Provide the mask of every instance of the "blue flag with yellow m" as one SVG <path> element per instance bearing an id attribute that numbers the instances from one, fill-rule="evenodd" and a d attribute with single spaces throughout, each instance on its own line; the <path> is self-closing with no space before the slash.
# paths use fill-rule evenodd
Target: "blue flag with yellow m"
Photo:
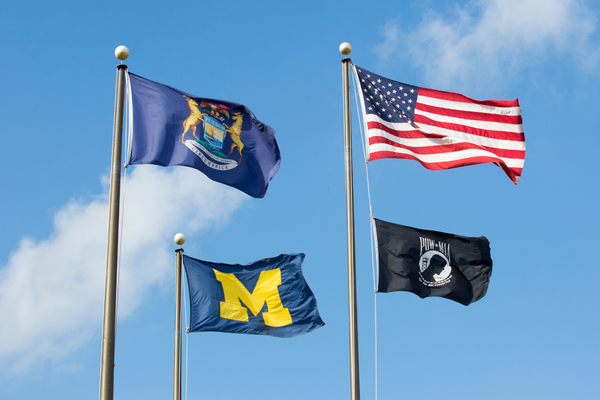
<path id="1" fill-rule="evenodd" d="M 276 257 L 259 260 L 245 265 L 232 265 L 202 261 L 184 255 L 183 260 L 188 281 L 191 308 L 190 325 L 190 332 L 211 331 L 268 335 L 286 338 L 307 333 L 324 325 L 318 312 L 316 300 L 302 273 L 302 263 L 306 254 L 283 254 Z"/>
<path id="2" fill-rule="evenodd" d="M 197 97 L 165 85 L 147 79 L 128 72 L 129 113 L 131 130 L 127 164 L 151 164 L 165 166 L 181 165 L 197 169 L 213 180 L 236 188 L 255 198 L 263 198 L 269 183 L 279 169 L 281 158 L 274 130 L 257 119 L 250 109 L 240 104 L 219 100 Z"/>

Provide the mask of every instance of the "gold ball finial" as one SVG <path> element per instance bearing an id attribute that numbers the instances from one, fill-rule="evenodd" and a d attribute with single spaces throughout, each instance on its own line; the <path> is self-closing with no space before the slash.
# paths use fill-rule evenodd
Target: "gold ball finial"
<path id="1" fill-rule="evenodd" d="M 339 46 L 339 50 L 342 55 L 346 56 L 350 54 L 352 50 L 352 46 L 347 42 L 344 42 Z"/>
<path id="2" fill-rule="evenodd" d="M 127 59 L 129 55 L 129 50 L 126 46 L 122 45 L 119 45 L 115 50 L 115 57 L 120 60 L 123 61 Z"/>
<path id="3" fill-rule="evenodd" d="M 181 233 L 177 233 L 174 238 L 175 243 L 180 246 L 184 244 L 186 240 L 186 239 L 185 235 Z"/>

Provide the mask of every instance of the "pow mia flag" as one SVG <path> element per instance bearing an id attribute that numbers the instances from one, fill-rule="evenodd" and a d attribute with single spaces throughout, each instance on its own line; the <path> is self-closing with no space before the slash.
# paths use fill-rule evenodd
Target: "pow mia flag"
<path id="1" fill-rule="evenodd" d="M 489 241 L 484 237 L 476 238 L 418 229 L 374 219 L 376 228 L 378 269 L 378 292 L 410 291 L 422 298 L 431 296 L 444 297 L 468 305 L 482 298 L 486 293 L 492 271 Z"/>

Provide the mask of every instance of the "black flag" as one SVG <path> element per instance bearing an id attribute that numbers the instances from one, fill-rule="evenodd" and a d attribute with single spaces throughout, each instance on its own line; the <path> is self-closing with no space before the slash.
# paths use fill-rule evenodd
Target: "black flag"
<path id="1" fill-rule="evenodd" d="M 492 271 L 489 241 L 484 237 L 467 237 L 433 231 L 412 228 L 375 219 L 377 241 L 378 275 L 378 292 L 410 291 L 422 298 L 431 296 L 444 297 L 468 305 L 482 298 L 486 293 Z"/>

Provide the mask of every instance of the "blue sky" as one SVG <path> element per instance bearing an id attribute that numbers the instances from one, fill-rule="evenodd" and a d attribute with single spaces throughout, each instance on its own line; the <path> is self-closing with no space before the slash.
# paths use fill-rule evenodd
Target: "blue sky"
<path id="1" fill-rule="evenodd" d="M 0 65 L 2 147 L 0 257 L 0 399 L 81 399 L 98 397 L 107 225 L 107 180 L 110 164 L 116 63 L 113 50 L 122 43 L 130 48 L 129 71 L 195 95 L 243 103 L 275 130 L 283 161 L 264 199 L 254 199 L 187 168 L 133 167 L 127 169 L 115 376 L 115 398 L 168 398 L 172 392 L 175 232 L 187 234 L 186 255 L 215 262 L 243 263 L 284 253 L 306 252 L 303 273 L 317 299 L 325 327 L 292 339 L 212 333 L 189 334 L 187 398 L 337 399 L 350 398 L 341 55 L 337 46 L 346 40 L 354 46 L 351 58 L 356 64 L 384 76 L 414 85 L 458 92 L 477 99 L 520 99 L 527 147 L 523 176 L 516 187 L 494 164 L 432 172 L 409 160 L 378 160 L 368 165 L 374 217 L 401 224 L 469 236 L 485 236 L 490 240 L 495 268 L 486 297 L 467 307 L 442 298 L 421 299 L 410 293 L 377 294 L 377 326 L 375 319 L 367 189 L 356 108 L 352 99 L 361 398 L 374 400 L 377 353 L 378 398 L 467 399 L 594 399 L 600 389 L 596 374 L 600 354 L 597 289 L 593 260 L 599 236 L 597 161 L 600 81 L 600 7 L 592 1 L 554 0 L 319 2 L 148 2 L 21 1 L 5 5 L 0 16 L 0 42 L 5 59 Z"/>

